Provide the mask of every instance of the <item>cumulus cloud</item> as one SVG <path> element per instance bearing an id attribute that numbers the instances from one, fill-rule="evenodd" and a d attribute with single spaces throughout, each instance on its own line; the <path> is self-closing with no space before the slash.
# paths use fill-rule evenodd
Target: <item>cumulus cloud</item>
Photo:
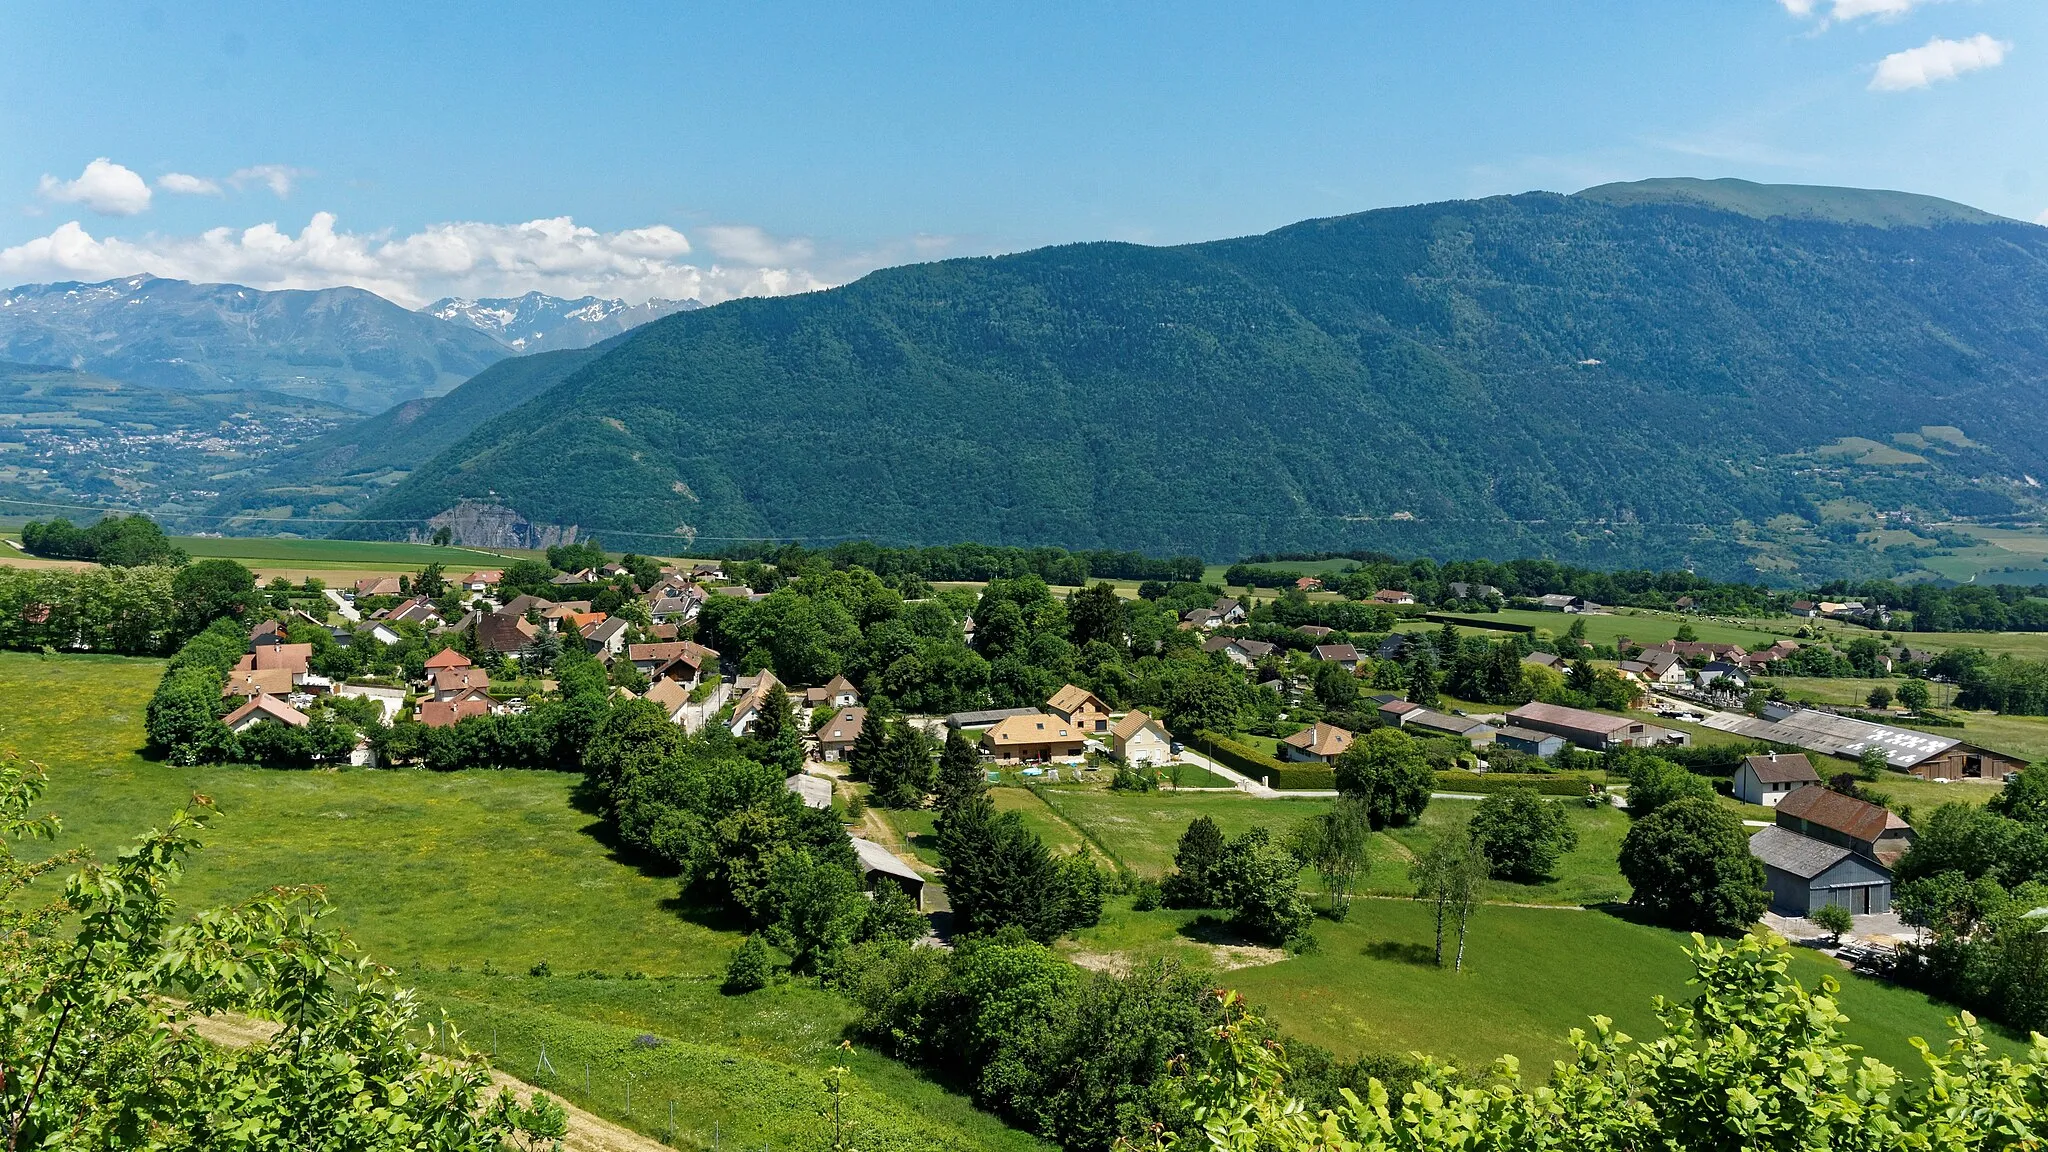
<path id="1" fill-rule="evenodd" d="M 787 264 L 808 261 L 814 256 L 812 243 L 804 238 L 777 239 L 758 227 L 743 225 L 724 225 L 699 228 L 699 233 L 708 248 L 719 257 L 746 263 L 765 264 Z"/>
<path id="2" fill-rule="evenodd" d="M 333 214 L 319 211 L 295 237 L 271 222 L 243 229 L 217 228 L 195 235 L 97 238 L 74 220 L 21 245 L 0 250 L 0 282 L 73 279 L 101 280 L 143 273 L 202 282 L 231 282 L 263 289 L 311 289 L 350 284 L 414 308 L 442 296 L 514 296 L 533 290 L 559 296 L 599 295 L 639 302 L 653 297 L 694 298 L 710 303 L 739 296 L 788 294 L 830 287 L 830 282 L 796 260 L 747 259 L 810 252 L 806 241 L 780 240 L 751 229 L 739 244 L 729 232 L 709 265 L 684 262 L 693 249 L 683 233 L 663 225 L 603 233 L 563 217 L 506 225 L 472 222 L 440 224 L 403 236 L 341 231 Z"/>
<path id="3" fill-rule="evenodd" d="M 1900 91 L 1927 87 L 1936 82 L 1956 79 L 1965 73 L 1999 66 L 2013 45 L 1984 34 L 1960 41 L 1936 37 L 1920 47 L 1890 54 L 1878 63 L 1869 86 L 1874 91 Z"/>
<path id="4" fill-rule="evenodd" d="M 105 215 L 131 216 L 149 209 L 152 193 L 139 174 L 102 156 L 89 162 L 76 180 L 64 181 L 47 174 L 41 177 L 38 189 L 40 196 L 50 201 L 82 204 L 90 210 Z"/>
<path id="5" fill-rule="evenodd" d="M 1895 20 L 1907 14 L 1915 8 L 1935 0 L 1778 0 L 1789 15 L 1802 19 L 1819 18 L 1819 27 L 1823 29 L 1833 23 L 1854 21 L 1869 18 L 1882 22 Z"/>
<path id="6" fill-rule="evenodd" d="M 216 181 L 202 177 L 184 173 L 172 172 L 157 178 L 156 185 L 158 189 L 167 193 L 186 195 L 205 195 L 218 196 L 223 194 L 220 186 Z"/>
<path id="7" fill-rule="evenodd" d="M 298 179 L 311 173 L 305 170 L 279 164 L 264 164 L 239 169 L 226 179 L 238 190 L 257 183 L 268 187 L 271 192 L 280 199 L 287 197 Z"/>

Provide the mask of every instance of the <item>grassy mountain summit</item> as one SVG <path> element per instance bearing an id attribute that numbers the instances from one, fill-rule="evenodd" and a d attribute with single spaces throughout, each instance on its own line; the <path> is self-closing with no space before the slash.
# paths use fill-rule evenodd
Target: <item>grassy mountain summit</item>
<path id="1" fill-rule="evenodd" d="M 1264 235 L 1167 248 L 1100 242 L 888 269 L 841 288 L 798 297 L 740 300 L 648 324 L 547 392 L 490 422 L 422 467 L 364 513 L 370 519 L 426 518 L 463 498 L 495 493 L 530 518 L 596 531 L 620 543 L 746 536 L 1101 545 L 1226 556 L 1264 550 L 1365 546 L 1451 555 L 1542 551 L 1584 561 L 1678 560 L 1721 571 L 1743 570 L 1754 554 L 1753 528 L 1790 515 L 1818 530 L 1831 500 L 1939 516 L 2023 511 L 2023 473 L 2048 474 L 2048 452 L 2031 433 L 2048 369 L 2048 230 L 2005 220 L 1878 229 L 1805 215 L 1749 214 L 1699 202 L 1533 194 L 1375 211 L 1296 224 Z M 1925 426 L 1960 426 L 1971 444 L 1884 469 L 1813 451 L 1852 435 L 1880 442 Z"/>
<path id="2" fill-rule="evenodd" d="M 1896 191 L 1801 185 L 1767 185 L 1736 179 L 1659 178 L 1600 185 L 1582 190 L 1575 196 L 1620 206 L 1653 204 L 1692 205 L 1759 218 L 1788 217 L 1882 227 L 1926 227 L 1949 223 L 1991 224 L 2011 221 L 1962 204 L 1930 196 Z"/>

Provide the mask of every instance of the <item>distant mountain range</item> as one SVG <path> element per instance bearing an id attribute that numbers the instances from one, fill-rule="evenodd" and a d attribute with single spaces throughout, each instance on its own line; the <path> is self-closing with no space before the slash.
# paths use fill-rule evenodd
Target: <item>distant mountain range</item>
<path id="1" fill-rule="evenodd" d="M 513 352 L 489 335 L 404 308 L 372 293 L 354 288 L 270 292 L 241 287 L 138 276 L 92 284 L 66 283 L 23 286 L 0 292 L 0 360 L 77 369 L 145 386 L 183 390 L 261 389 L 322 400 L 368 413 L 414 397 L 443 392 Z"/>
<path id="2" fill-rule="evenodd" d="M 570 301 L 535 293 L 509 300 L 445 300 L 415 312 L 364 290 L 266 291 L 230 284 L 199 284 L 144 275 L 102 282 L 25 285 L 0 292 L 0 360 L 73 369 L 146 386 L 190 391 L 267 390 L 338 404 L 368 414 L 411 400 L 441 394 L 507 356 L 546 349 L 584 347 L 697 302 L 653 301 L 642 306 L 591 297 Z"/>
<path id="3" fill-rule="evenodd" d="M 794 297 L 738 300 L 648 324 L 422 463 L 366 509 L 360 535 L 397 535 L 468 498 L 502 502 L 537 524 L 575 525 L 618 546 L 686 548 L 693 541 L 753 537 L 1072 544 L 1231 556 L 1263 551 L 1364 548 L 1445 556 L 1546 554 L 1614 566 L 1686 564 L 1722 575 L 1777 575 L 1890 565 L 1859 533 L 1959 516 L 2033 518 L 2048 460 L 2039 414 L 2048 396 L 2048 230 L 1917 195 L 1720 181 L 1659 181 L 1383 210 L 1298 224 L 1264 235 L 1167 248 L 1102 242 L 888 269 L 838 289 Z"/>
<path id="4" fill-rule="evenodd" d="M 427 314 L 489 334 L 519 353 L 581 348 L 672 313 L 702 307 L 700 301 L 656 299 L 633 306 L 622 300 L 585 296 L 572 301 L 532 291 L 520 297 L 479 299 L 443 298 L 421 310 Z"/>

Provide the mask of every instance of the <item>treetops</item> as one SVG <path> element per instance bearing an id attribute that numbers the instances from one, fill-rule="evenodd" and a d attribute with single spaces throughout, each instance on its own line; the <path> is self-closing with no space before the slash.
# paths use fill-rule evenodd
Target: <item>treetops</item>
<path id="1" fill-rule="evenodd" d="M 22 528 L 22 546 L 34 555 L 63 559 L 88 560 L 111 566 L 134 567 L 149 564 L 182 564 L 188 559 L 184 551 L 173 546 L 160 527 L 145 514 L 123 516 L 111 514 L 82 529 L 61 516 L 48 521 L 31 521 Z"/>

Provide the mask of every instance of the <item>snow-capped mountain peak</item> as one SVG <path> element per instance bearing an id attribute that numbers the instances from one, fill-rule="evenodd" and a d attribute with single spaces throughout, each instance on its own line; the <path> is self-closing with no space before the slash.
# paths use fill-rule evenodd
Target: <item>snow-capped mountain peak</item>
<path id="1" fill-rule="evenodd" d="M 700 301 L 655 299 L 636 306 L 621 300 L 588 296 L 572 300 L 531 292 L 516 298 L 465 299 L 452 297 L 438 300 L 421 310 L 431 316 L 488 333 L 521 353 L 588 346 L 633 327 L 679 311 L 702 307 Z"/>

